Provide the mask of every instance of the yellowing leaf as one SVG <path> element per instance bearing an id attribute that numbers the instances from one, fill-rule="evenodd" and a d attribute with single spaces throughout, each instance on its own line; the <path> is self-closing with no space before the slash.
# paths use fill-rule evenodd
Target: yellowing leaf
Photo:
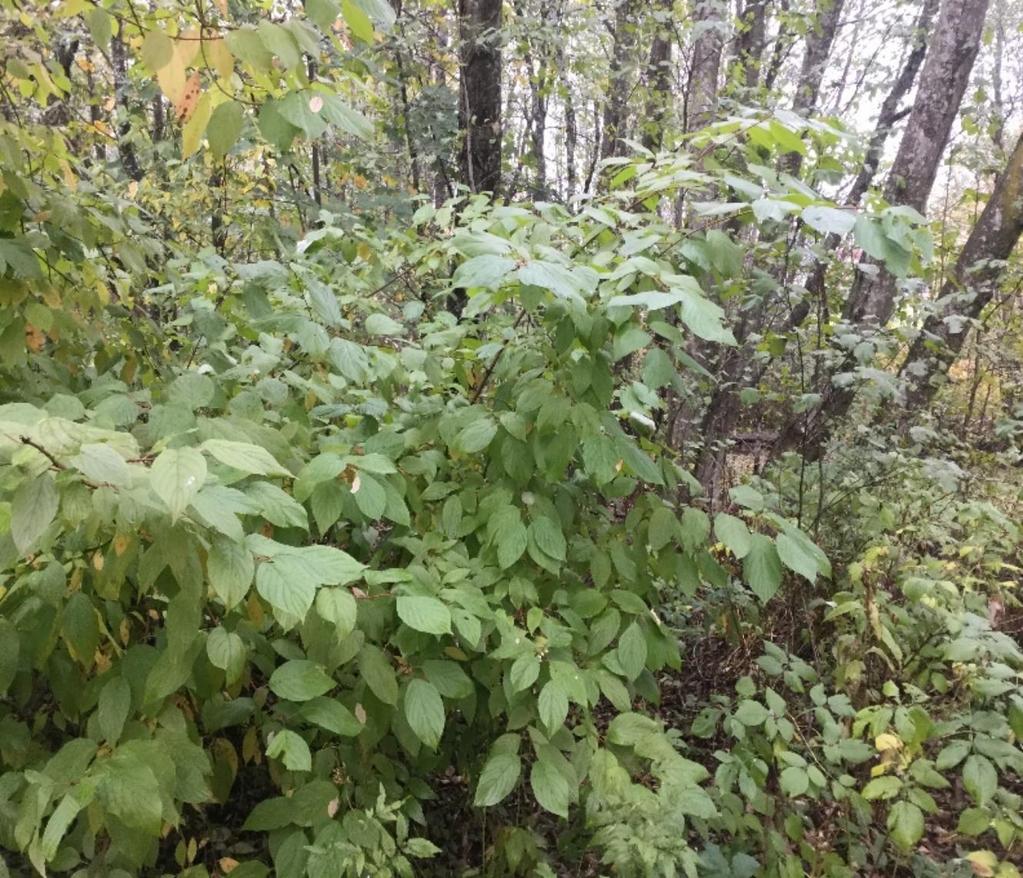
<path id="1" fill-rule="evenodd" d="M 898 737 L 889 733 L 884 733 L 876 737 L 875 742 L 876 749 L 881 752 L 892 750 L 897 750 L 901 748 L 902 743 Z"/>
<path id="2" fill-rule="evenodd" d="M 162 92 L 171 103 L 176 105 L 181 99 L 186 87 L 185 67 L 179 61 L 175 53 L 170 62 L 157 71 L 157 80 Z"/>
<path id="3" fill-rule="evenodd" d="M 191 118 L 184 127 L 182 133 L 182 157 L 186 158 L 195 153 L 198 149 L 211 117 L 211 104 L 209 94 L 204 94 L 198 103 L 195 111 Z"/>
<path id="4" fill-rule="evenodd" d="M 201 45 L 201 37 L 199 31 L 195 29 L 190 29 L 181 34 L 175 41 L 175 54 L 182 67 L 186 68 L 192 64 L 199 52 Z"/>
<path id="5" fill-rule="evenodd" d="M 149 30 L 142 44 L 140 52 L 141 59 L 150 72 L 157 73 L 169 64 L 175 59 L 175 43 L 164 32 L 158 29 Z"/>
<path id="6" fill-rule="evenodd" d="M 234 57 L 229 48 L 225 39 L 219 37 L 214 39 L 208 39 L 203 42 L 203 55 L 209 68 L 216 72 L 217 76 L 222 79 L 228 79 L 234 71 Z"/>
<path id="7" fill-rule="evenodd" d="M 994 874 L 997 863 L 997 858 L 991 851 L 985 850 L 972 852 L 965 857 L 970 863 L 974 873 L 982 878 L 988 878 Z"/>
<path id="8" fill-rule="evenodd" d="M 176 115 L 179 121 L 187 122 L 195 111 L 202 93 L 200 76 L 198 72 L 194 72 L 187 82 L 179 99 L 174 103 Z M 202 127 L 205 128 L 205 122 Z"/>

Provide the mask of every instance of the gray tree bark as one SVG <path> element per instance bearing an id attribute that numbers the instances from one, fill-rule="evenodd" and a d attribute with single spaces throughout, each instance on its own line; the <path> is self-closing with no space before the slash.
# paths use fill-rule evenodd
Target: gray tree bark
<path id="1" fill-rule="evenodd" d="M 612 33 L 612 54 L 609 73 L 608 92 L 604 103 L 603 122 L 603 136 L 600 149 L 600 159 L 624 155 L 629 93 L 629 69 L 633 62 L 636 44 L 636 12 L 637 0 L 617 0 L 613 25 L 608 25 Z"/>
<path id="2" fill-rule="evenodd" d="M 977 55 L 989 0 L 944 0 L 936 27 L 929 45 L 912 111 L 885 188 L 886 200 L 894 204 L 907 205 L 923 213 Z M 824 389 L 822 403 L 814 410 L 791 420 L 781 433 L 774 453 L 801 446 L 805 454 L 817 456 L 835 421 L 849 410 L 856 393 L 855 386 L 837 388 L 830 386 Z M 858 271 L 842 314 L 846 321 L 864 329 L 871 325 L 884 326 L 893 314 L 896 301 L 896 280 L 881 264 L 872 261 L 877 270 L 873 276 Z M 843 360 L 837 371 L 848 371 L 855 363 L 851 355 Z"/>
<path id="3" fill-rule="evenodd" d="M 735 41 L 735 57 L 734 64 L 739 74 L 736 78 L 748 89 L 758 88 L 766 39 L 767 11 L 771 0 L 746 0 L 738 18 L 738 31 Z"/>
<path id="4" fill-rule="evenodd" d="M 945 0 L 927 54 L 915 102 L 888 179 L 884 194 L 888 203 L 910 206 L 921 213 L 925 212 L 928 199 L 977 55 L 989 0 Z M 879 271 L 873 280 L 860 271 L 845 305 L 844 316 L 847 321 L 857 323 L 872 320 L 883 326 L 893 314 L 895 299 L 895 278 L 879 265 Z"/>
<path id="5" fill-rule="evenodd" d="M 644 114 L 642 142 L 647 149 L 656 150 L 662 145 L 665 121 L 670 97 L 672 52 L 673 41 L 672 0 L 660 0 L 655 15 L 657 19 L 655 33 L 652 41 L 645 74 L 645 83 L 647 91 L 647 100 Z"/>
<path id="6" fill-rule="evenodd" d="M 993 298 L 1007 260 L 1016 246 L 1023 231 L 1023 135 L 1021 135 L 1004 171 L 997 179 L 994 190 L 962 249 L 950 277 L 942 287 L 939 299 L 945 305 L 927 319 L 911 347 L 900 374 L 906 382 L 906 409 L 911 413 L 928 404 L 943 382 L 949 367 L 958 356 L 969 333 L 970 326 Z"/>
<path id="7" fill-rule="evenodd" d="M 693 23 L 694 43 L 690 73 L 686 95 L 686 131 L 691 132 L 704 127 L 712 121 L 717 108 L 720 71 L 726 26 L 727 6 L 720 0 L 693 0 Z"/>
<path id="8" fill-rule="evenodd" d="M 458 0 L 458 13 L 460 40 L 459 126 L 463 136 L 460 153 L 461 180 L 474 192 L 497 192 L 500 186 L 502 133 L 501 112 L 501 53 L 500 46 L 503 0 Z"/>

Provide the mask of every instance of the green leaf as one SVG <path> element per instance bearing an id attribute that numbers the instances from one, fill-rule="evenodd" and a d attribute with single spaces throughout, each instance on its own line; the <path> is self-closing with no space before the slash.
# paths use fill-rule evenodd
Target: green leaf
<path id="1" fill-rule="evenodd" d="M 856 215 L 853 211 L 824 206 L 810 206 L 803 209 L 801 217 L 803 222 L 811 228 L 823 234 L 831 234 L 844 235 L 853 229 L 856 223 Z"/>
<path id="2" fill-rule="evenodd" d="M 29 554 L 55 518 L 59 504 L 59 496 L 53 479 L 47 472 L 33 479 L 23 483 L 15 493 L 11 506 L 10 533 L 16 547 L 21 555 Z"/>
<path id="3" fill-rule="evenodd" d="M 537 656 L 532 654 L 525 654 L 518 657 L 513 663 L 509 673 L 509 680 L 513 692 L 518 692 L 530 688 L 537 679 L 540 671 L 540 662 Z M 543 715 L 541 710 L 541 719 Z"/>
<path id="4" fill-rule="evenodd" d="M 358 39 L 367 43 L 372 43 L 374 38 L 374 30 L 372 22 L 366 13 L 352 0 L 342 0 L 342 13 L 351 32 Z"/>
<path id="5" fill-rule="evenodd" d="M 360 670 L 362 679 L 377 698 L 384 703 L 392 705 L 397 704 L 399 691 L 395 671 L 385 653 L 377 646 L 370 644 L 364 644 L 360 654 Z"/>
<path id="6" fill-rule="evenodd" d="M 517 562 L 526 550 L 528 541 L 526 527 L 519 519 L 499 531 L 496 537 L 498 543 L 497 548 L 498 562 L 502 570 L 507 569 Z"/>
<path id="7" fill-rule="evenodd" d="M 113 32 L 113 18 L 107 11 L 98 7 L 87 9 L 83 14 L 87 22 L 91 34 L 97 46 L 104 51 L 109 45 Z"/>
<path id="8" fill-rule="evenodd" d="M 472 681 L 456 662 L 443 660 L 428 660 L 422 665 L 427 678 L 444 697 L 459 699 L 467 697 L 473 693 L 474 685 Z"/>
<path id="9" fill-rule="evenodd" d="M 307 743 L 298 733 L 288 730 L 282 730 L 274 733 L 267 748 L 266 753 L 268 757 L 280 759 L 286 769 L 290 771 L 309 771 L 312 767 L 312 757 Z"/>
<path id="10" fill-rule="evenodd" d="M 153 839 L 159 836 L 163 823 L 161 785 L 152 768 L 132 753 L 120 753 L 116 753 L 103 763 L 97 793 L 98 798 L 108 812 L 119 818 L 126 826 L 140 830 Z"/>
<path id="11" fill-rule="evenodd" d="M 497 433 L 497 424 L 493 419 L 487 416 L 482 416 L 477 418 L 461 430 L 455 437 L 453 447 L 457 450 L 467 454 L 474 454 L 487 448 Z"/>
<path id="12" fill-rule="evenodd" d="M 251 551 L 243 544 L 218 535 L 214 539 L 207 558 L 207 571 L 210 583 L 215 593 L 223 602 L 226 609 L 230 610 L 244 599 L 252 583 L 255 570 L 255 563 Z"/>
<path id="13" fill-rule="evenodd" d="M 174 57 L 174 41 L 158 28 L 152 28 L 147 33 L 140 50 L 140 58 L 151 73 L 155 74 L 170 63 Z"/>
<path id="14" fill-rule="evenodd" d="M 569 703 L 563 684 L 558 680 L 550 680 L 543 687 L 540 692 L 537 703 L 538 713 L 548 733 L 552 735 L 563 726 L 569 710 Z"/>
<path id="15" fill-rule="evenodd" d="M 279 464 L 266 449 L 253 444 L 222 439 L 209 439 L 202 444 L 201 448 L 223 464 L 245 473 L 268 476 L 275 475 L 291 476 L 290 472 Z"/>
<path id="16" fill-rule="evenodd" d="M 789 797 L 794 798 L 805 794 L 809 788 L 809 776 L 805 768 L 796 766 L 789 766 L 781 771 L 779 778 L 780 789 Z"/>
<path id="17" fill-rule="evenodd" d="M 305 15 L 324 31 L 330 32 L 334 23 L 340 14 L 340 6 L 333 0 L 306 0 L 304 7 Z"/>
<path id="18" fill-rule="evenodd" d="M 752 727 L 758 726 L 765 722 L 770 714 L 766 707 L 759 702 L 751 699 L 746 699 L 741 701 L 734 713 L 734 718 L 745 726 Z"/>
<path id="19" fill-rule="evenodd" d="M 300 577 L 289 577 L 286 566 L 270 561 L 260 563 L 256 571 L 256 587 L 258 592 L 272 607 L 300 620 L 305 618 L 314 601 L 316 593 L 316 585 L 315 581 Z"/>
<path id="20" fill-rule="evenodd" d="M 684 295 L 678 291 L 670 292 L 649 291 L 641 293 L 615 296 L 607 303 L 609 307 L 638 307 L 650 310 L 658 310 L 675 305 L 683 301 Z"/>
<path id="21" fill-rule="evenodd" d="M 349 709 L 335 698 L 319 696 L 309 700 L 302 704 L 299 710 L 299 715 L 306 721 L 343 737 L 355 737 L 361 733 L 363 726 Z"/>
<path id="22" fill-rule="evenodd" d="M 349 590 L 342 588 L 321 588 L 316 595 L 315 608 L 320 617 L 334 625 L 336 629 L 336 634 L 339 640 L 344 639 L 354 630 L 357 620 L 357 606 L 355 598 Z"/>
<path id="23" fill-rule="evenodd" d="M 353 486 L 353 492 L 357 506 L 363 514 L 373 521 L 380 519 L 383 515 L 387 506 L 387 496 L 386 491 L 381 483 L 371 476 L 360 473 L 357 484 Z"/>
<path id="24" fill-rule="evenodd" d="M 706 513 L 693 507 L 687 507 L 684 511 L 680 520 L 680 534 L 684 548 L 691 553 L 704 546 L 710 534 L 710 521 Z"/>
<path id="25" fill-rule="evenodd" d="M 854 235 L 857 245 L 861 248 L 870 256 L 880 260 L 885 258 L 888 250 L 886 237 L 880 224 L 864 215 L 858 215 L 855 220 Z"/>
<path id="26" fill-rule="evenodd" d="M 227 682 L 231 684 L 240 678 L 245 664 L 247 650 L 243 640 L 237 633 L 227 631 L 224 627 L 219 627 L 211 631 L 206 642 L 206 647 L 208 658 L 213 666 L 225 671 Z"/>
<path id="27" fill-rule="evenodd" d="M 358 6 L 364 10 L 375 23 L 380 30 L 387 31 L 391 29 L 395 23 L 396 19 L 396 13 L 389 0 L 355 0 Z"/>
<path id="28" fill-rule="evenodd" d="M 963 784 L 967 791 L 979 806 L 982 806 L 993 797 L 998 787 L 998 778 L 996 769 L 990 760 L 985 756 L 974 753 L 967 758 L 962 770 L 962 778 Z"/>
<path id="29" fill-rule="evenodd" d="M 935 767 L 940 771 L 945 771 L 954 767 L 964 760 L 970 754 L 972 747 L 971 741 L 965 739 L 953 740 L 939 752 L 935 762 Z"/>
<path id="30" fill-rule="evenodd" d="M 275 670 L 269 679 L 269 687 L 278 696 L 289 701 L 302 702 L 323 695 L 335 687 L 336 683 L 319 665 L 307 660 L 296 659 L 286 662 Z"/>
<path id="31" fill-rule="evenodd" d="M 258 26 L 257 31 L 260 39 L 267 50 L 278 57 L 284 67 L 290 69 L 298 66 L 302 60 L 298 45 L 294 37 L 287 28 L 269 21 L 264 21 Z M 301 98 L 300 94 L 296 92 L 288 96 Z"/>
<path id="32" fill-rule="evenodd" d="M 528 533 L 533 539 L 537 547 L 546 555 L 558 561 L 565 561 L 567 549 L 565 538 L 559 525 L 549 517 L 541 516 L 533 520 L 529 527 Z"/>
<path id="33" fill-rule="evenodd" d="M 818 569 L 817 561 L 801 544 L 788 534 L 782 533 L 777 536 L 775 541 L 778 556 L 783 564 L 791 570 L 807 579 L 812 583 L 816 580 Z"/>
<path id="34" fill-rule="evenodd" d="M 152 464 L 150 471 L 151 486 L 156 494 L 167 506 L 175 520 L 182 514 L 196 496 L 205 481 L 207 474 L 206 461 L 200 452 L 192 448 L 182 448 L 164 450 Z"/>
<path id="35" fill-rule="evenodd" d="M 902 850 L 911 850 L 922 837 L 924 830 L 924 814 L 918 806 L 908 801 L 899 801 L 894 804 L 888 813 L 887 824 L 892 839 Z"/>
<path id="36" fill-rule="evenodd" d="M 257 121 L 258 128 L 266 140 L 282 152 L 289 151 L 295 137 L 300 133 L 300 129 L 289 122 L 280 112 L 281 102 L 274 99 L 265 100 L 260 110 Z M 235 36 L 242 34 L 244 30 L 234 31 Z M 268 59 L 273 57 L 267 54 Z"/>
<path id="37" fill-rule="evenodd" d="M 991 816 L 985 809 L 972 807 L 964 810 L 961 814 L 958 822 L 957 831 L 962 834 L 971 837 L 975 837 L 987 831 L 991 824 Z"/>
<path id="38" fill-rule="evenodd" d="M 120 677 L 115 677 L 105 684 L 100 693 L 97 712 L 97 720 L 101 734 L 109 745 L 114 746 L 120 737 L 131 708 L 131 688 L 127 681 Z"/>
<path id="39" fill-rule="evenodd" d="M 650 546 L 655 552 L 659 551 L 669 544 L 678 532 L 678 521 L 673 511 L 663 506 L 658 506 L 651 515 L 648 526 L 648 539 Z"/>
<path id="40" fill-rule="evenodd" d="M 227 154 L 237 141 L 241 133 L 244 121 L 244 109 L 241 103 L 232 100 L 220 104 L 214 109 L 207 125 L 206 134 L 213 157 L 217 160 L 222 160 Z"/>
<path id="41" fill-rule="evenodd" d="M 590 278 L 579 271 L 546 261 L 535 260 L 517 270 L 517 278 L 524 284 L 536 286 L 550 291 L 558 298 L 581 304 L 584 296 L 590 295 L 595 287 L 596 278 Z"/>
<path id="42" fill-rule="evenodd" d="M 374 134 L 374 125 L 365 116 L 335 95 L 331 94 L 322 95 L 324 102 L 322 112 L 323 117 L 329 122 L 347 133 L 364 140 L 371 140 Z"/>
<path id="43" fill-rule="evenodd" d="M 96 611 L 90 599 L 82 592 L 75 592 L 68 601 L 63 610 L 61 628 L 63 638 L 73 658 L 86 667 L 91 667 L 99 641 L 100 632 Z"/>
<path id="44" fill-rule="evenodd" d="M 721 307 L 704 296 L 688 290 L 682 290 L 681 317 L 684 324 L 693 334 L 702 339 L 732 346 L 736 345 L 736 341 L 730 330 L 725 327 L 725 314 Z"/>
<path id="45" fill-rule="evenodd" d="M 81 810 L 92 800 L 94 793 L 93 787 L 86 785 L 79 785 L 65 795 L 50 816 L 40 842 L 40 849 L 44 860 L 48 862 L 54 859 L 59 849 L 61 842 Z M 5 867 L 0 862 L 0 876 L 7 878 L 8 874 Z"/>
<path id="46" fill-rule="evenodd" d="M 399 596 L 397 600 L 397 613 L 400 619 L 411 628 L 428 634 L 439 635 L 451 633 L 451 615 L 447 606 L 436 598 L 425 596 Z"/>
<path id="47" fill-rule="evenodd" d="M 370 335 L 385 336 L 402 336 L 405 332 L 405 328 L 403 325 L 382 312 L 376 312 L 367 317 L 364 325 L 366 330 Z"/>
<path id="48" fill-rule="evenodd" d="M 759 599 L 765 603 L 771 599 L 779 588 L 782 577 L 782 565 L 773 539 L 761 534 L 752 534 L 750 540 L 750 548 L 743 560 L 743 571 L 744 579 Z"/>
<path id="49" fill-rule="evenodd" d="M 496 753 L 489 758 L 480 775 L 474 798 L 474 805 L 478 807 L 492 807 L 506 798 L 517 785 L 521 771 L 521 758 L 515 753 Z"/>
<path id="50" fill-rule="evenodd" d="M 625 630 L 620 637 L 616 652 L 620 665 L 628 680 L 635 680 L 644 669 L 647 657 L 647 646 L 646 639 L 638 623 L 633 621 Z"/>
<path id="51" fill-rule="evenodd" d="M 714 522 L 714 530 L 717 537 L 732 553 L 736 558 L 741 559 L 748 555 L 752 547 L 752 540 L 750 532 L 745 523 L 740 519 L 726 513 L 717 513 Z"/>
<path id="52" fill-rule="evenodd" d="M 869 801 L 892 798 L 900 792 L 903 786 L 902 782 L 898 777 L 890 776 L 881 776 L 871 780 L 864 788 L 862 792 L 862 797 Z"/>
<path id="53" fill-rule="evenodd" d="M 410 727 L 423 744 L 436 751 L 444 730 L 445 720 L 443 700 L 435 687 L 425 680 L 414 679 L 409 682 L 404 695 L 404 713 Z"/>
<path id="54" fill-rule="evenodd" d="M 69 461 L 92 482 L 120 487 L 128 486 L 132 476 L 124 458 L 108 444 L 87 443 L 80 447 L 79 453 Z"/>
<path id="55" fill-rule="evenodd" d="M 544 759 L 538 759 L 532 766 L 530 777 L 530 782 L 533 793 L 538 803 L 547 811 L 564 818 L 568 818 L 568 807 L 571 800 L 571 790 L 567 780 L 554 764 Z"/>
<path id="56" fill-rule="evenodd" d="M 505 278 L 516 266 L 515 260 L 494 254 L 482 254 L 471 258 L 459 265 L 454 274 L 452 281 L 452 286 L 465 289 L 476 288 L 497 289 Z"/>

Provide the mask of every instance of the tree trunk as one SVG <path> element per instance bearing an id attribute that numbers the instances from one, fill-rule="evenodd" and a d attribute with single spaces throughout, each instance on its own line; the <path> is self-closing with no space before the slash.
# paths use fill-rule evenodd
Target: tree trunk
<path id="1" fill-rule="evenodd" d="M 712 121 L 717 107 L 718 85 L 726 24 L 727 7 L 721 0 L 694 0 L 693 19 L 694 46 L 686 99 L 686 132 L 692 132 L 704 127 Z"/>
<path id="2" fill-rule="evenodd" d="M 497 192 L 500 184 L 502 131 L 501 124 L 501 53 L 500 49 L 502 0 L 458 0 L 460 41 L 460 76 L 459 125 L 462 135 L 460 162 L 462 180 L 472 192 Z"/>
<path id="3" fill-rule="evenodd" d="M 110 49 L 115 91 L 115 102 L 124 115 L 124 119 L 117 129 L 117 147 L 122 166 L 132 180 L 140 181 L 144 175 L 136 154 L 134 146 L 130 141 L 131 129 L 126 57 L 124 44 L 119 36 L 112 36 L 110 44 Z"/>
<path id="4" fill-rule="evenodd" d="M 656 30 L 652 41 L 644 79 L 647 92 L 647 98 L 643 124 L 642 144 L 647 148 L 654 151 L 660 148 L 663 140 L 666 114 L 671 92 L 671 68 L 673 36 L 673 25 L 672 16 L 673 0 L 660 0 L 658 7 L 654 13 L 656 20 Z"/>
<path id="5" fill-rule="evenodd" d="M 779 0 L 779 25 L 764 81 L 764 87 L 768 92 L 772 91 L 783 62 L 789 51 L 793 41 L 786 17 L 790 7 L 790 0 Z"/>
<path id="6" fill-rule="evenodd" d="M 883 103 L 861 167 L 846 198 L 846 203 L 852 207 L 857 207 L 875 178 L 884 147 L 893 125 L 907 114 L 900 109 L 900 104 L 915 82 L 926 53 L 928 37 L 933 19 L 938 7 L 939 0 L 925 0 L 915 27 L 914 43 L 902 69 Z M 807 296 L 792 312 L 787 329 L 791 331 L 801 325 L 809 313 L 810 303 L 824 294 L 828 263 L 822 260 L 817 263 L 806 285 Z M 826 253 L 834 253 L 841 240 L 841 236 L 831 233 L 825 240 L 823 247 Z"/>
<path id="7" fill-rule="evenodd" d="M 993 192 L 961 251 L 951 275 L 942 288 L 939 299 L 944 305 L 927 319 L 911 347 L 900 374 L 906 381 L 906 409 L 912 413 L 930 402 L 965 342 L 972 321 L 978 318 L 993 297 L 1007 261 L 1023 232 L 1023 135 L 1021 135 L 1004 171 L 997 179 Z"/>
<path id="8" fill-rule="evenodd" d="M 820 11 L 813 28 L 807 35 L 805 51 L 792 108 L 800 115 L 807 115 L 816 109 L 825 70 L 840 20 L 845 0 L 826 0 L 821 6 Z"/>
<path id="9" fill-rule="evenodd" d="M 938 22 L 928 48 L 914 105 L 885 189 L 886 200 L 893 204 L 907 205 L 923 213 L 977 54 L 989 0 L 944 0 Z M 834 421 L 846 413 L 855 397 L 855 386 L 825 388 L 823 401 L 817 409 L 791 420 L 781 432 L 775 454 L 801 445 L 806 453 L 817 457 Z M 896 279 L 874 260 L 867 260 L 878 269 L 873 277 L 862 271 L 857 272 L 843 314 L 845 321 L 864 328 L 872 324 L 884 327 L 895 310 Z M 856 364 L 851 354 L 843 360 L 837 371 L 846 371 Z"/>
<path id="10" fill-rule="evenodd" d="M 600 159 L 624 155 L 629 92 L 629 70 L 632 63 L 636 43 L 635 0 L 617 0 L 614 23 L 610 28 L 612 32 L 612 55 L 609 73 L 608 91 L 604 105 L 603 122 L 603 136 L 600 149 Z"/>
<path id="11" fill-rule="evenodd" d="M 885 198 L 889 203 L 909 206 L 923 214 L 943 154 L 978 52 L 988 0 L 945 0 L 928 52 L 915 102 L 885 189 Z M 873 319 L 882 327 L 893 313 L 895 300 L 895 278 L 878 265 L 879 271 L 873 280 L 860 271 L 845 306 L 844 318 L 856 324 Z"/>
<path id="12" fill-rule="evenodd" d="M 570 85 L 566 81 L 564 103 L 565 127 L 566 201 L 571 203 L 575 196 L 577 182 L 576 153 L 578 134 L 574 102 Z"/>
<path id="13" fill-rule="evenodd" d="M 756 89 L 759 84 L 763 53 L 765 47 L 767 11 L 770 0 L 746 0 L 739 17 L 738 26 L 738 33 L 735 43 L 735 56 L 734 65 L 738 75 L 733 77 L 733 81 L 738 81 L 748 89 Z"/>
<path id="14" fill-rule="evenodd" d="M 416 136 L 412 129 L 411 108 L 408 90 L 408 77 L 405 67 L 404 55 L 400 43 L 404 39 L 403 14 L 403 0 L 391 0 L 391 6 L 395 14 L 396 22 L 395 33 L 397 37 L 393 44 L 393 53 L 398 84 L 398 92 L 401 104 L 402 120 L 410 168 L 410 174 L 413 190 L 417 193 L 421 191 L 418 149 L 416 143 Z M 315 62 L 310 58 L 310 78 L 314 76 Z M 317 148 L 314 143 L 314 158 L 318 159 Z"/>
<path id="15" fill-rule="evenodd" d="M 813 27 L 806 37 L 805 50 L 793 103 L 793 110 L 800 116 L 811 116 L 817 109 L 824 74 L 843 10 L 844 0 L 825 0 Z M 784 170 L 794 176 L 798 176 L 802 166 L 803 156 L 795 151 L 785 155 L 781 164 Z"/>

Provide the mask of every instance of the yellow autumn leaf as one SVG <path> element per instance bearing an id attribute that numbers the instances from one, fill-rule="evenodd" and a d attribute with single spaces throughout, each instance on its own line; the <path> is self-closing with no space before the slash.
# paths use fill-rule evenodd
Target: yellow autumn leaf
<path id="1" fill-rule="evenodd" d="M 163 94 L 171 103 L 176 105 L 181 99 L 186 87 L 185 66 L 180 64 L 175 53 L 170 63 L 159 69 L 157 76 L 158 83 Z"/>
<path id="2" fill-rule="evenodd" d="M 199 52 L 201 47 L 202 39 L 200 33 L 197 29 L 190 29 L 185 31 L 178 37 L 174 40 L 175 44 L 175 54 L 177 59 L 183 67 L 187 67 L 192 64 Z"/>
<path id="3" fill-rule="evenodd" d="M 891 750 L 899 750 L 902 746 L 902 742 L 898 737 L 889 733 L 884 733 L 875 737 L 875 744 L 876 748 L 879 752 L 883 752 Z"/>
<path id="4" fill-rule="evenodd" d="M 225 39 L 218 37 L 217 38 L 204 40 L 203 45 L 203 55 L 209 68 L 213 70 L 220 79 L 228 79 L 234 71 L 234 58 Z"/>

